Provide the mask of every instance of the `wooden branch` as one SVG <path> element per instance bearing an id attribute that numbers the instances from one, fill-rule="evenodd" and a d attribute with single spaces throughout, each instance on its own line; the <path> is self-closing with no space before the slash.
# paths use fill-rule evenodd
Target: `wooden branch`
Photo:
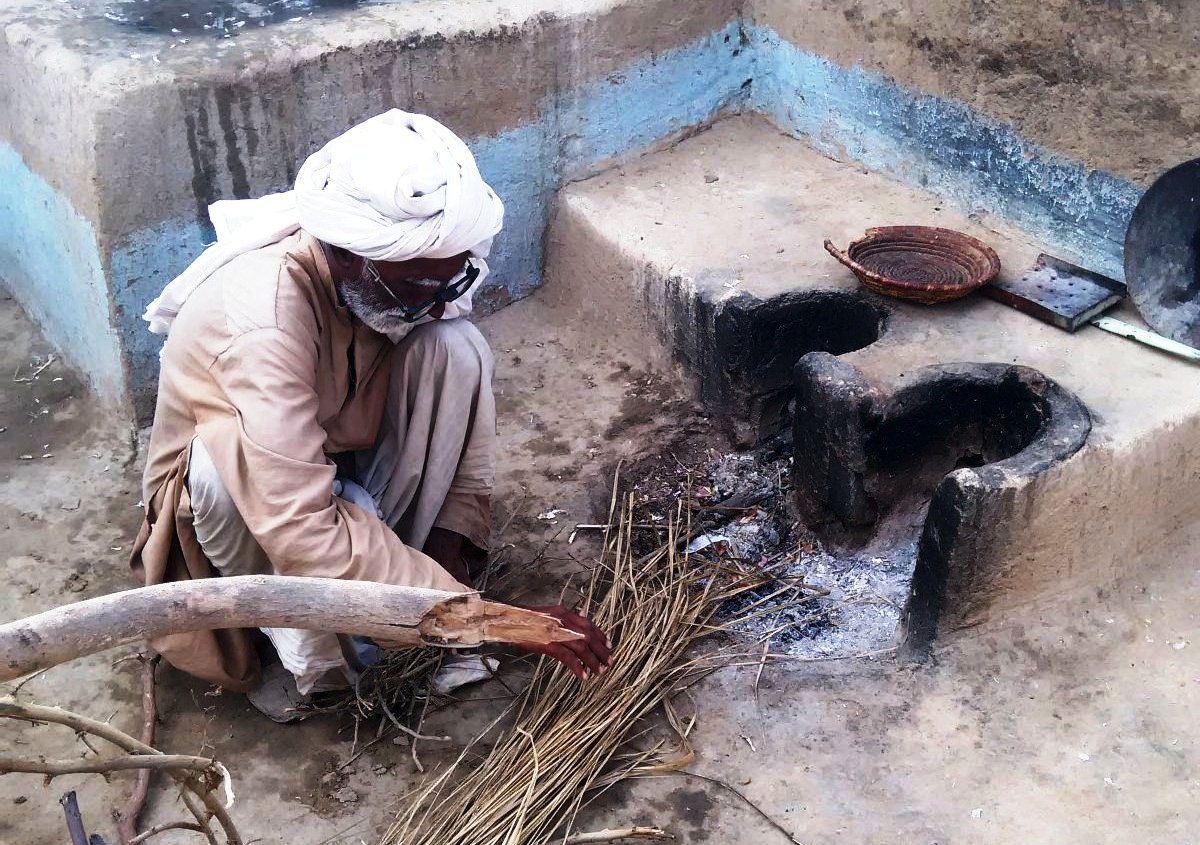
<path id="1" fill-rule="evenodd" d="M 478 598 L 476 594 L 467 594 L 437 603 L 426 612 L 417 625 L 422 644 L 452 647 L 476 646 L 486 642 L 539 645 L 580 639 L 584 636 L 561 626 L 558 620 L 548 615 Z"/>
<path id="2" fill-rule="evenodd" d="M 30 672 L 136 640 L 195 630 L 229 628 L 284 627 L 357 634 L 403 645 L 475 646 L 487 641 L 537 645 L 581 638 L 548 615 L 484 600 L 474 593 L 462 594 L 368 582 L 288 576 L 233 576 L 163 584 L 120 592 L 64 606 L 0 626 L 0 681 L 15 679 Z"/>
<path id="3" fill-rule="evenodd" d="M 115 745 L 131 754 L 160 755 L 160 752 L 110 725 L 60 708 L 19 703 L 10 698 L 0 699 L 0 718 L 10 718 L 64 725 L 80 733 L 89 733 Z M 180 794 L 185 804 L 196 819 L 210 845 L 218 845 L 217 839 L 207 825 L 208 818 L 215 818 L 224 831 L 228 845 L 245 845 L 223 805 L 212 793 L 213 785 L 206 783 L 192 775 L 174 770 L 168 771 L 182 788 Z"/>
<path id="4" fill-rule="evenodd" d="M 179 787 L 179 796 L 181 800 L 196 820 L 197 826 L 209 845 L 220 845 L 214 832 L 209 822 L 213 817 L 196 793 L 182 782 L 177 780 Z"/>
<path id="5" fill-rule="evenodd" d="M 163 823 L 152 827 L 141 833 L 136 835 L 130 839 L 127 845 L 137 845 L 158 834 L 172 830 L 185 830 L 198 832 L 202 832 L 202 829 L 194 823 L 177 821 Z"/>
<path id="6" fill-rule="evenodd" d="M 567 837 L 564 841 L 564 845 L 581 845 L 588 843 L 609 842 L 634 838 L 661 840 L 674 839 L 672 835 L 657 827 L 638 826 L 618 829 L 607 829 L 584 833 L 580 833 Z"/>
<path id="7" fill-rule="evenodd" d="M 139 769 L 167 770 L 176 769 L 199 771 L 215 770 L 213 759 L 189 755 L 145 754 L 108 758 L 83 758 L 76 760 L 33 760 L 12 758 L 0 756 L 0 775 L 12 773 L 35 773 L 55 777 L 68 774 L 92 774 Z"/>
<path id="8" fill-rule="evenodd" d="M 138 823 L 148 795 L 152 771 L 148 769 L 141 769 L 138 773 L 134 788 L 122 807 L 112 811 L 121 845 L 129 845 L 136 836 Z M 142 696 L 143 723 L 140 741 L 146 745 L 153 746 L 156 732 L 157 714 L 155 674 L 159 658 L 158 654 L 151 652 L 136 655 L 142 663 Z"/>

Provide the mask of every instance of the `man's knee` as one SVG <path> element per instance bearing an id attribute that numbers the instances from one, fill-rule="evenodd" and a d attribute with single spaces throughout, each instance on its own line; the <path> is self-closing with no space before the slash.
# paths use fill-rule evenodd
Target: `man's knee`
<path id="1" fill-rule="evenodd" d="M 490 382 L 493 368 L 493 357 L 489 345 L 477 327 L 465 319 L 437 320 L 417 326 L 403 341 L 400 348 L 401 354 L 419 356 L 419 360 L 433 363 L 440 368 L 444 368 L 447 374 L 453 373 L 455 380 L 468 383 L 473 381 Z"/>
<path id="2" fill-rule="evenodd" d="M 211 457 L 201 440 L 197 436 L 191 443 L 187 479 L 187 486 L 194 520 L 201 522 L 225 518 L 232 513 L 236 513 L 236 507 L 227 489 L 219 476 Z"/>
<path id="3" fill-rule="evenodd" d="M 272 571 L 268 560 L 255 540 L 218 473 L 209 453 L 198 437 L 192 440 L 188 469 L 187 484 L 196 538 L 203 552 L 210 562 L 222 575 L 266 574 Z"/>

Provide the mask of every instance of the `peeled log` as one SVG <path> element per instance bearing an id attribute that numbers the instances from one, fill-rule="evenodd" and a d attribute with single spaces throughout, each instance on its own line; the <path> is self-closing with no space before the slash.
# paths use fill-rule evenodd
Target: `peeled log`
<path id="1" fill-rule="evenodd" d="M 400 645 L 476 646 L 486 641 L 533 645 L 567 641 L 582 637 L 545 614 L 485 600 L 475 593 L 456 593 L 375 583 L 319 578 L 256 575 L 223 577 L 163 584 L 116 593 L 57 608 L 0 626 L 0 682 L 129 642 L 175 633 L 207 629 L 285 627 L 363 635 Z"/>

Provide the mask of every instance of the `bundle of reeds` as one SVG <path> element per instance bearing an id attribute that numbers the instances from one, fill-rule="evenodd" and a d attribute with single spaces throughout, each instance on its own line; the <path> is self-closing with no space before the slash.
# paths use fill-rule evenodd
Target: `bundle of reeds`
<path id="1" fill-rule="evenodd" d="M 632 503 L 623 506 L 589 591 L 587 613 L 614 641 L 614 663 L 605 674 L 580 683 L 558 664 L 543 658 L 517 707 L 515 722 L 477 767 L 462 775 L 459 770 L 471 747 L 465 749 L 458 762 L 437 775 L 405 803 L 395 823 L 384 836 L 383 845 L 530 845 L 562 840 L 573 831 L 575 818 L 587 797 L 627 776 L 684 766 L 691 760 L 686 738 L 689 729 L 670 706 L 670 696 L 703 665 L 685 657 L 690 645 L 713 629 L 708 623 L 721 600 L 748 587 L 745 578 L 721 578 L 719 564 L 700 565 L 678 549 L 688 530 L 676 520 L 655 552 L 638 558 L 631 550 Z M 680 748 L 673 760 L 664 761 L 664 742 L 631 751 L 628 741 L 639 733 L 640 721 L 661 704 L 680 740 Z"/>

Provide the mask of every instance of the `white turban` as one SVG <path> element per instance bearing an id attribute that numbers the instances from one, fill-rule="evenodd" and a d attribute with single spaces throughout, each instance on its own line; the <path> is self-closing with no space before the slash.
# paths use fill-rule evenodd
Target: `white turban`
<path id="1" fill-rule="evenodd" d="M 144 316 L 152 333 L 166 334 L 188 295 L 220 268 L 243 253 L 275 243 L 303 228 L 322 241 L 376 261 L 402 261 L 418 257 L 447 258 L 466 252 L 482 260 L 503 223 L 503 203 L 483 180 L 468 148 L 455 134 L 428 116 L 392 110 L 353 127 L 308 158 L 300 170 L 294 190 L 250 200 L 219 201 L 208 208 L 218 238 L 148 306 Z M 471 290 L 447 306 L 443 318 L 457 317 L 470 311 Z"/>

